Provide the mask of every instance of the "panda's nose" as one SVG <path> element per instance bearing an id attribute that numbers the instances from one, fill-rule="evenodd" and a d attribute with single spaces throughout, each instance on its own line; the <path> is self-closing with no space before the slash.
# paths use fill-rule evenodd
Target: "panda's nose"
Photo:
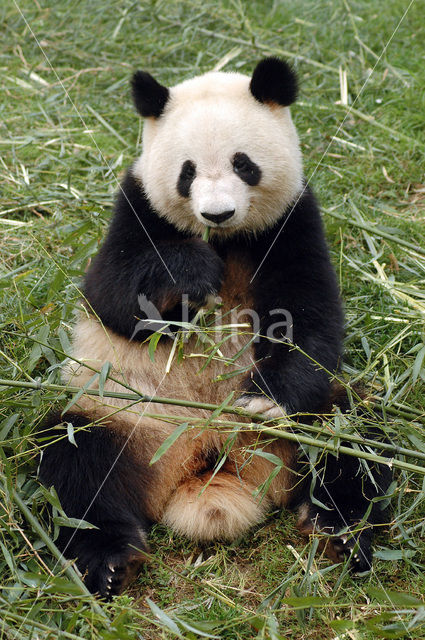
<path id="1" fill-rule="evenodd" d="M 227 220 L 233 216 L 235 212 L 235 209 L 231 210 L 225 211 L 221 213 L 215 213 L 201 212 L 201 215 L 206 219 L 217 224 L 220 224 L 226 220 Z"/>

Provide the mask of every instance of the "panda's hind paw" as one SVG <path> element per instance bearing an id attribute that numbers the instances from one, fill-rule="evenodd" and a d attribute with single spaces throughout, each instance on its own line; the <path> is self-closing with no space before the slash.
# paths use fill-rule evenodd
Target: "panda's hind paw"
<path id="1" fill-rule="evenodd" d="M 128 551 L 100 558 L 93 559 L 87 567 L 86 572 L 85 582 L 89 590 L 93 593 L 97 594 L 103 599 L 110 601 L 113 596 L 119 595 L 132 580 L 138 572 L 145 559 L 143 554 L 137 552 L 133 549 L 128 549 Z"/>

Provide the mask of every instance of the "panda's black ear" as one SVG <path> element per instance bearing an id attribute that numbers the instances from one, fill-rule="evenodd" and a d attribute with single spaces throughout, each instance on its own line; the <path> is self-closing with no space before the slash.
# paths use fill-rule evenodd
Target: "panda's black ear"
<path id="1" fill-rule="evenodd" d="M 156 81 L 149 73 L 142 71 L 136 71 L 133 76 L 131 82 L 133 99 L 137 110 L 143 117 L 159 117 L 162 113 L 169 98 L 169 89 Z"/>
<path id="2" fill-rule="evenodd" d="M 275 57 L 270 57 L 264 59 L 258 63 L 253 73 L 250 84 L 250 90 L 252 94 L 259 102 L 278 104 L 282 106 L 288 106 L 296 100 L 298 87 L 297 77 L 295 72 L 287 62 Z"/>

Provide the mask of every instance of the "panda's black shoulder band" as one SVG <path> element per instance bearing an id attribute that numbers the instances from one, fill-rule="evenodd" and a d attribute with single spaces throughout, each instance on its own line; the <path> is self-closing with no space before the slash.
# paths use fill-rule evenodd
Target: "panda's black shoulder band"
<path id="1" fill-rule="evenodd" d="M 133 99 L 137 110 L 143 117 L 159 117 L 162 113 L 169 98 L 170 93 L 168 88 L 160 84 L 149 73 L 139 70 L 134 73 L 131 82 Z"/>
<path id="2" fill-rule="evenodd" d="M 252 94 L 259 102 L 278 104 L 282 106 L 288 106 L 294 102 L 297 97 L 298 85 L 296 73 L 287 62 L 275 57 L 270 57 L 264 59 L 258 63 L 253 73 L 250 84 L 250 89 Z"/>

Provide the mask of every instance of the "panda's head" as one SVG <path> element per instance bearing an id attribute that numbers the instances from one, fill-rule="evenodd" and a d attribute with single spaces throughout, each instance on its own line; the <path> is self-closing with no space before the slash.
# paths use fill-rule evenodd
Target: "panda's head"
<path id="1" fill-rule="evenodd" d="M 216 234 L 227 235 L 240 231 L 256 232 L 273 225 L 296 198 L 302 188 L 302 163 L 297 133 L 290 116 L 289 105 L 296 99 L 297 83 L 295 73 L 287 63 L 276 58 L 267 58 L 258 64 L 251 78 L 238 73 L 212 72 L 185 81 L 169 89 L 161 85 L 148 73 L 137 71 L 132 80 L 134 102 L 139 113 L 146 118 L 143 134 L 143 153 L 133 167 L 133 173 L 140 181 L 154 209 L 180 230 L 201 234 L 207 224 Z"/>

